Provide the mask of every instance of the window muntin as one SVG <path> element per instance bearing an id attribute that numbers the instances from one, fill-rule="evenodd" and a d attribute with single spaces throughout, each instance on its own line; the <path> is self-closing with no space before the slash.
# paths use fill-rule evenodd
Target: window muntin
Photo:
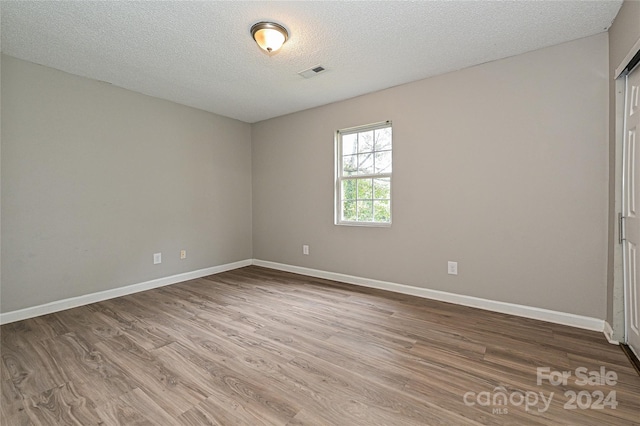
<path id="1" fill-rule="evenodd" d="M 337 163 L 336 196 L 336 224 L 380 226 L 391 226 L 391 191 L 392 169 L 392 129 L 391 122 L 384 122 L 375 124 L 337 131 L 337 142 L 336 159 Z"/>

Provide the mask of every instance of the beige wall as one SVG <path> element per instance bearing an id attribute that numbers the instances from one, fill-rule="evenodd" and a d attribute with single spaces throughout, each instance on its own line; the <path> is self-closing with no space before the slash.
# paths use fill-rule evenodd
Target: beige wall
<path id="1" fill-rule="evenodd" d="M 253 246 L 254 258 L 589 316 L 604 319 L 606 311 L 608 159 L 608 35 L 604 33 L 595 36 L 401 86 L 357 98 L 257 123 L 252 126 L 253 196 Z M 384 120 L 393 120 L 394 141 L 393 224 L 391 228 L 346 227 L 333 225 L 334 130 Z M 459 261 L 459 276 L 448 276 L 447 260 Z M 311 256 L 302 256 L 301 244 L 310 244 Z"/>
<path id="2" fill-rule="evenodd" d="M 619 248 L 617 240 L 617 214 L 619 210 L 616 206 L 616 187 L 619 183 L 616 174 L 616 157 L 620 157 L 620 153 L 616 151 L 616 102 L 615 71 L 635 44 L 640 38 L 640 1 L 625 1 L 609 31 L 609 165 L 609 230 L 608 253 L 607 322 L 614 327 L 615 334 L 618 338 L 622 338 L 622 322 L 623 308 L 622 289 L 620 265 L 615 263 L 615 253 Z"/>
<path id="3" fill-rule="evenodd" d="M 2 69 L 2 313 L 13 310 L 244 259 L 255 258 L 601 318 L 606 315 L 608 156 L 607 114 L 608 36 L 603 34 L 251 125 L 3 56 Z M 361 228 L 333 226 L 333 137 L 336 129 L 389 119 L 394 122 L 394 222 L 391 228 Z M 459 261 L 459 276 L 446 275 L 446 260 Z M 163 263 L 154 267 L 151 254 L 162 251 Z M 301 244 L 311 245 L 311 256 L 302 256 Z M 189 250 L 185 262 L 178 259 L 179 249 Z"/>
<path id="4" fill-rule="evenodd" d="M 251 132 L 248 124 L 132 92 L 9 57 L 2 56 L 2 107 L 2 313 L 48 302 L 251 258 Z M 162 252 L 163 263 L 152 265 L 153 252 Z M 179 260 L 180 249 L 188 250 L 187 260 Z"/>

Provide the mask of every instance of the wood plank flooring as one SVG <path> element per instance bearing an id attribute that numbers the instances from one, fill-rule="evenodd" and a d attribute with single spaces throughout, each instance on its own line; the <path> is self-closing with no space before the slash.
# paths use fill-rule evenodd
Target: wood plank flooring
<path id="1" fill-rule="evenodd" d="M 1 425 L 11 425 L 425 425 L 529 424 L 534 425 L 640 425 L 640 379 L 619 347 L 608 344 L 602 334 L 547 323 L 251 266 L 233 271 L 1 326 Z M 581 366 L 590 371 L 614 371 L 616 385 L 580 385 L 574 372 Z M 552 386 L 547 379 L 537 385 L 536 367 L 548 367 L 550 372 L 572 372 L 566 384 Z M 594 409 L 584 407 L 615 390 L 616 408 Z M 578 396 L 575 409 L 564 408 L 573 391 Z M 535 406 L 533 397 L 551 399 L 547 410 L 541 399 Z M 508 400 L 493 399 L 502 392 Z M 522 401 L 530 399 L 529 411 Z"/>

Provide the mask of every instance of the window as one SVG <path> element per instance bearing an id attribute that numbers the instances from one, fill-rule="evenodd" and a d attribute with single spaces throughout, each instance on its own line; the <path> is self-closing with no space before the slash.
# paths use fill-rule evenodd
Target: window
<path id="1" fill-rule="evenodd" d="M 335 190 L 336 208 L 336 224 L 353 225 L 384 226 L 391 226 L 391 191 L 392 169 L 392 130 L 391 121 L 342 130 L 337 131 L 336 144 L 336 186 Z"/>

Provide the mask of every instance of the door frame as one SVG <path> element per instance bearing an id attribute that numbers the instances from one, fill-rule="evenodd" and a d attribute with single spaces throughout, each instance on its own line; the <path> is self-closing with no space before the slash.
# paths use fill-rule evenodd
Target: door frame
<path id="1" fill-rule="evenodd" d="M 613 285 L 612 316 L 613 324 L 605 323 L 605 335 L 610 342 L 616 344 L 620 342 L 626 342 L 626 302 L 625 298 L 626 288 L 624 281 L 623 254 L 623 248 L 620 242 L 619 237 L 621 231 L 619 218 L 622 213 L 623 179 L 623 149 L 625 117 L 626 84 L 627 67 L 631 61 L 640 51 L 640 38 L 615 70 L 614 79 L 615 101 L 614 107 L 615 125 L 615 176 L 614 209 L 615 215 L 613 227 L 614 234 L 613 263 Z M 640 71 L 636 66 L 636 73 Z"/>

